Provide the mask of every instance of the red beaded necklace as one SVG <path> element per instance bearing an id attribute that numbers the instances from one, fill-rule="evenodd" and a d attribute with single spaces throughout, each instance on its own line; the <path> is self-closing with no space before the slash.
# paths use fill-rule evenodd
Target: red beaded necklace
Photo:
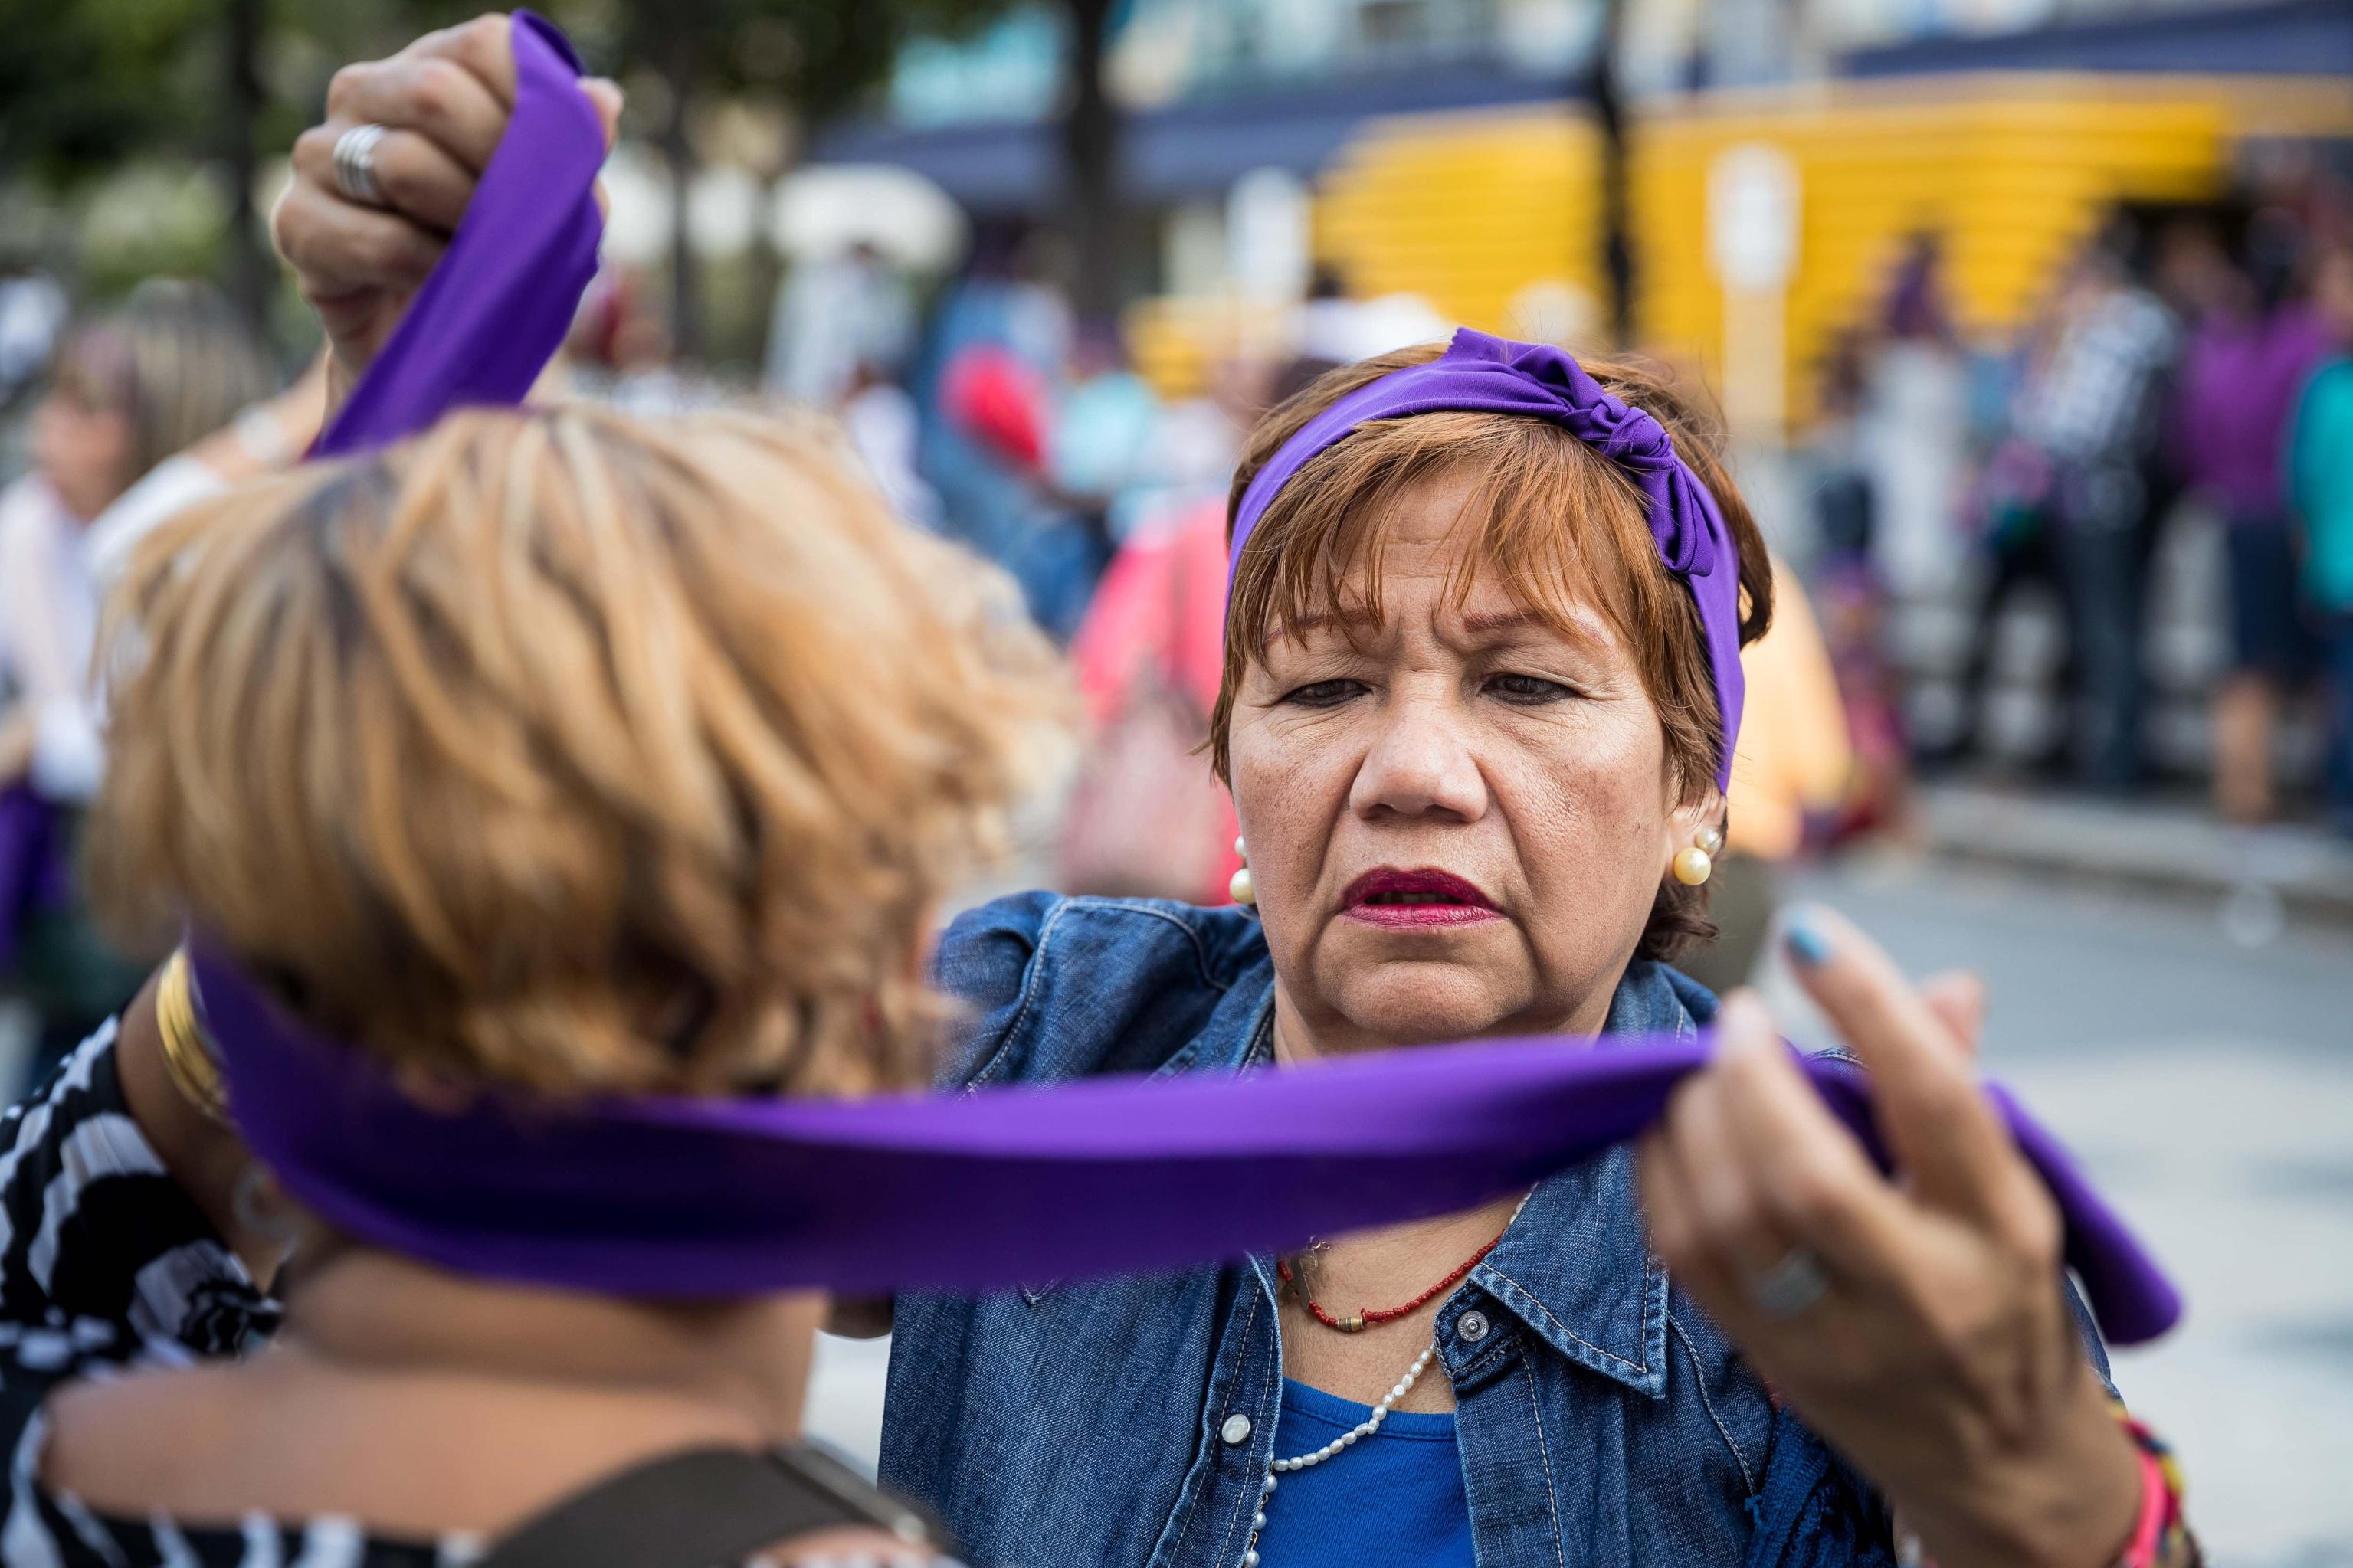
<path id="1" fill-rule="evenodd" d="M 1366 1309 L 1348 1318 L 1337 1318 L 1303 1290 L 1297 1290 L 1287 1258 L 1277 1260 L 1277 1272 L 1283 1285 L 1293 1289 L 1314 1319 L 1328 1328 L 1349 1333 L 1361 1332 L 1366 1326 L 1392 1321 L 1412 1313 L 1461 1280 L 1499 1245 L 1504 1233 L 1500 1231 L 1495 1237 L 1476 1251 L 1444 1278 L 1411 1300 L 1400 1305 L 1385 1309 Z"/>

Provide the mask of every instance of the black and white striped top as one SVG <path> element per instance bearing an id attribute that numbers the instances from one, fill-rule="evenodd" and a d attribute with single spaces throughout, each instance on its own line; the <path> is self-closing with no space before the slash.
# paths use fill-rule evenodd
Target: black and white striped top
<path id="1" fill-rule="evenodd" d="M 0 1510 L 0 1565 L 21 1568 L 453 1568 L 480 1552 L 470 1536 L 429 1544 L 372 1540 L 352 1521 L 326 1517 L 294 1523 L 251 1516 L 236 1526 L 182 1527 L 170 1519 L 104 1517 L 38 1482 L 46 1397 L 60 1383 L 138 1366 L 172 1365 L 236 1353 L 269 1337 L 279 1312 L 162 1163 L 130 1116 L 116 1072 L 111 1021 L 68 1058 L 44 1088 L 0 1115 L 0 1440 L 10 1458 L 5 1510 Z"/>
<path id="2" fill-rule="evenodd" d="M 8 1456 L 7 1494 L 0 1508 L 0 1568 L 460 1568 L 486 1550 L 480 1537 L 459 1532 L 425 1542 L 373 1536 L 352 1520 L 329 1515 L 291 1521 L 253 1513 L 234 1523 L 183 1524 L 167 1517 L 123 1518 L 100 1514 L 39 1481 L 47 1396 L 61 1383 L 140 1367 L 182 1365 L 199 1359 L 237 1355 L 269 1340 L 280 1314 L 164 1165 L 130 1116 L 117 1073 L 111 1020 L 65 1061 L 45 1087 L 0 1116 L 0 1453 Z"/>

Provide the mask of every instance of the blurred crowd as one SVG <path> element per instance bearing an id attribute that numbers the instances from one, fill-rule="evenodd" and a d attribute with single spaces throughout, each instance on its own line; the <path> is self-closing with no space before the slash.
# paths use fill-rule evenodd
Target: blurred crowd
<path id="1" fill-rule="evenodd" d="M 1711 982 L 1740 979 L 1770 910 L 1772 868 L 1804 850 L 1903 824 L 1914 772 L 2009 759 L 2093 792 L 2129 793 L 2149 783 L 2150 578 L 2172 530 L 2220 531 L 2209 591 L 2228 645 L 2208 691 L 2213 808 L 2235 823 L 2306 813 L 2306 778 L 2335 828 L 2353 835 L 2353 221 L 2344 188 L 2318 176 L 2189 211 L 2116 211 L 2067 263 L 2025 330 L 1987 345 L 1957 326 L 1939 237 L 1922 233 L 1891 269 L 1876 307 L 1827 354 L 1794 450 L 1803 505 L 1767 524 L 1785 552 L 1777 630 L 1750 654 L 1752 695 L 1716 906 L 1725 939 L 1695 965 Z M 1003 566 L 1038 622 L 1067 646 L 1097 729 L 1059 815 L 1051 874 L 1071 889 L 1220 901 L 1238 861 L 1231 809 L 1198 754 L 1220 678 L 1226 495 L 1243 433 L 1261 412 L 1336 364 L 1441 335 L 1449 324 L 1415 299 L 1361 300 L 1327 267 L 1271 337 L 1210 364 L 1198 395 L 1166 399 L 1131 362 L 1119 324 L 1074 315 L 1056 246 L 1039 233 L 983 229 L 953 279 L 920 280 L 866 244 L 794 268 L 777 291 L 760 391 L 828 412 L 897 510 Z M 132 976 L 80 920 L 68 871 L 79 816 L 105 765 L 92 650 L 104 585 L 142 533 L 190 501 L 298 457 L 315 434 L 322 399 L 316 372 L 282 379 L 226 305 L 204 285 L 156 279 L 111 307 L 77 313 L 58 281 L 30 271 L 0 281 L 0 983 L 35 1006 L 48 1055 L 118 1005 Z M 638 408 L 689 408 L 744 391 L 676 358 L 648 279 L 618 268 L 600 277 L 580 311 L 568 358 L 578 388 Z M 2060 637 L 2046 722 L 2021 751 L 1991 737 L 2001 629 L 2022 595 L 2055 606 Z M 1924 722 L 1919 664 L 1894 630 L 1924 603 L 1940 604 L 1964 626 L 1940 720 Z M 2280 774 L 2280 730 L 2319 735 L 2320 765 Z"/>
<path id="2" fill-rule="evenodd" d="M 1936 237 L 1918 237 L 1892 280 L 1876 321 L 1844 337 L 1824 367 L 1818 421 L 1807 447 L 1818 553 L 1813 585 L 1831 610 L 1874 721 L 1857 729 L 1869 754 L 1940 768 L 1997 758 L 2105 795 L 2142 792 L 2165 773 L 2147 722 L 2158 660 L 2153 570 L 2187 535 L 2213 535 L 2220 548 L 2195 552 L 2191 605 L 2205 620 L 2196 688 L 2208 702 L 2202 757 L 2217 814 L 2242 825 L 2305 815 L 2279 759 L 2298 757 L 2331 825 L 2353 833 L 2353 522 L 2348 522 L 2345 362 L 2353 346 L 2353 226 L 2344 185 L 2308 171 L 2304 178 L 2194 210 L 2113 212 L 2071 258 L 2024 329 L 1999 344 L 1970 342 L 1954 326 Z M 2005 614 L 2028 595 L 2056 610 L 2050 721 L 2000 737 L 1990 711 Z M 1888 617 L 1926 599 L 1958 608 L 1962 629 L 1938 710 L 1903 702 L 1885 632 Z M 2283 743 L 2286 720 L 2318 747 Z"/>

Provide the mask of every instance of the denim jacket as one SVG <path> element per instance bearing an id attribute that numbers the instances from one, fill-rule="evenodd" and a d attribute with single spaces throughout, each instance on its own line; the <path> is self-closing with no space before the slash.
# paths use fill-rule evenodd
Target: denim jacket
<path id="1" fill-rule="evenodd" d="M 1630 1151 L 1622 1147 L 1544 1182 L 1505 1238 L 1445 1301 L 1434 1323 L 1439 1361 L 1458 1398 L 1458 1438 L 1480 1568 L 1690 1568 L 1696 1563 L 1778 1568 L 1892 1562 L 1885 1513 L 1869 1489 L 1775 1401 L 1651 1255 L 1637 1204 Z M 1240 1265 L 1084 1283 L 1047 1280 L 981 1299 L 913 1293 L 897 1299 L 882 1448 L 882 1480 L 940 1510 L 979 1568 L 1238 1568 L 1271 1452 L 1283 1370 L 1271 1258 Z M 1052 1081 L 1095 1074 L 1229 1071 L 1271 1058 L 1272 967 L 1256 921 L 1239 910 L 1039 894 L 1000 900 L 956 921 L 938 952 L 938 980 L 967 1010 L 953 1079 L 969 1084 Z M 1690 1032 L 1714 1016 L 1714 997 L 1671 968 L 1637 961 L 1614 994 L 1607 1032 Z"/>

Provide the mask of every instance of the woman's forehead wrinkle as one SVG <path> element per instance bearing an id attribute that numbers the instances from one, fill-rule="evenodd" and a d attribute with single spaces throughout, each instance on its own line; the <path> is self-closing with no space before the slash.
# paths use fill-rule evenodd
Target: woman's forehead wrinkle
<path id="1" fill-rule="evenodd" d="M 1487 464 L 1459 461 L 1417 474 L 1398 464 L 1360 502 L 1355 523 L 1320 540 L 1314 563 L 1297 562 L 1282 574 L 1282 584 L 1252 657 L 1260 658 L 1280 639 L 1299 647 L 1317 634 L 1336 631 L 1357 652 L 1392 619 L 1391 594 L 1406 584 L 1434 581 L 1437 591 L 1430 614 L 1446 626 L 1450 639 L 1493 641 L 1538 630 L 1600 652 L 1618 647 L 1623 641 L 1605 606 L 1595 603 L 1587 552 L 1570 531 L 1531 516 L 1528 466 L 1509 450 Z"/>

